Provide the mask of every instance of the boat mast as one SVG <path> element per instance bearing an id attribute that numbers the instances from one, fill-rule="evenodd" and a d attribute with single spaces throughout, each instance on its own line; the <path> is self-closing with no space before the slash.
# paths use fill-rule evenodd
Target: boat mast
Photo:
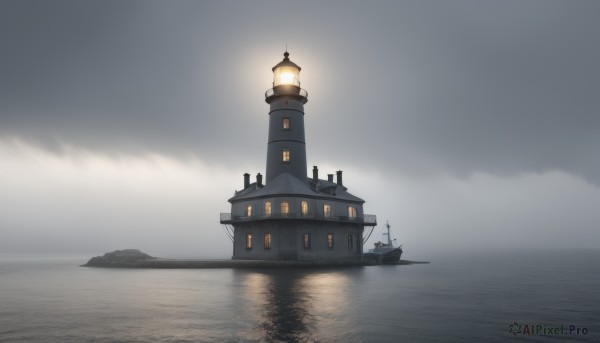
<path id="1" fill-rule="evenodd" d="M 389 225 L 389 221 L 386 221 L 387 232 L 388 240 L 388 245 L 391 246 L 392 244 L 390 234 L 390 228 L 391 226 Z"/>

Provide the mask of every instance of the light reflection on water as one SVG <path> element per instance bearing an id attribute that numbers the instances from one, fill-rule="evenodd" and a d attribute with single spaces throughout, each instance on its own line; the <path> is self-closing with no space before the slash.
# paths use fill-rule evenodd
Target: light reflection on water
<path id="1" fill-rule="evenodd" d="M 324 272 L 310 273 L 300 270 L 268 270 L 251 272 L 247 271 L 235 271 L 234 276 L 240 278 L 244 287 L 242 298 L 247 303 L 257 325 L 247 338 L 254 340 L 274 342 L 301 342 L 334 337 L 336 333 L 332 331 L 338 326 L 346 326 L 343 315 L 348 301 L 344 300 L 349 281 L 348 276 L 341 272 Z M 323 332 L 320 327 L 327 327 L 329 332 Z"/>

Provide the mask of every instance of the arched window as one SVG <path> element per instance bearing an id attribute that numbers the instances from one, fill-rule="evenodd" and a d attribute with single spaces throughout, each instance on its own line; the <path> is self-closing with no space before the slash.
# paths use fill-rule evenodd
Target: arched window
<path id="1" fill-rule="evenodd" d="M 252 206 L 250 205 L 249 204 L 246 208 L 246 215 L 247 217 L 251 217 L 252 215 Z"/>
<path id="2" fill-rule="evenodd" d="M 280 205 L 280 211 L 283 216 L 289 214 L 289 203 L 286 201 L 282 201 Z"/>
<path id="3" fill-rule="evenodd" d="M 348 215 L 349 219 L 355 219 L 357 215 L 356 208 L 351 206 L 349 206 L 348 209 Z"/>
<path id="4" fill-rule="evenodd" d="M 308 202 L 306 201 L 302 201 L 301 204 L 301 211 L 302 215 L 307 215 L 308 213 Z"/>
<path id="5" fill-rule="evenodd" d="M 327 236 L 327 246 L 329 249 L 333 249 L 334 245 L 334 242 L 333 233 L 328 233 Z"/>
<path id="6" fill-rule="evenodd" d="M 304 249 L 310 249 L 311 247 L 311 237 L 310 233 L 305 233 L 304 236 Z"/>
<path id="7" fill-rule="evenodd" d="M 331 208 L 329 204 L 324 204 L 323 207 L 323 211 L 324 217 L 330 217 L 331 213 Z"/>
<path id="8" fill-rule="evenodd" d="M 271 214 L 271 203 L 270 201 L 266 201 L 265 204 L 265 216 L 270 216 Z"/>
<path id="9" fill-rule="evenodd" d="M 246 249 L 252 249 L 252 233 L 247 233 L 246 236 Z"/>
<path id="10" fill-rule="evenodd" d="M 265 233 L 264 236 L 264 249 L 270 249 L 271 247 L 271 234 L 269 233 Z"/>
<path id="11" fill-rule="evenodd" d="M 282 128 L 288 130 L 290 129 L 290 118 L 289 118 L 285 117 L 287 118 L 283 118 L 282 123 Z"/>
<path id="12" fill-rule="evenodd" d="M 353 238 L 352 234 L 349 234 L 348 237 L 348 247 L 351 251 L 353 248 Z"/>

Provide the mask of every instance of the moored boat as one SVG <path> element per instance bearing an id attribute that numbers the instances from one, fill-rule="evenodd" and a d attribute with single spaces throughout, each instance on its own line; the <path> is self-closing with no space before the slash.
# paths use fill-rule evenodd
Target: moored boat
<path id="1" fill-rule="evenodd" d="M 390 227 L 389 222 L 386 223 L 387 232 L 384 232 L 383 235 L 387 235 L 387 243 L 380 241 L 374 243 L 375 247 L 374 249 L 370 249 L 368 253 L 364 254 L 366 259 L 375 259 L 379 263 L 395 263 L 399 262 L 402 254 L 403 253 L 402 246 L 394 247 L 393 242 L 390 235 Z"/>

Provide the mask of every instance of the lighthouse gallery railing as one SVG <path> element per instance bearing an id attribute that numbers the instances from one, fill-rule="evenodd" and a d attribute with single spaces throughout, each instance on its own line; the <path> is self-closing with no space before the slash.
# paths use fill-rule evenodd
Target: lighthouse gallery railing
<path id="1" fill-rule="evenodd" d="M 273 88 L 269 89 L 265 92 L 265 97 L 268 98 L 277 94 L 287 94 L 287 92 L 278 92 Z M 290 93 L 293 95 L 298 95 L 305 98 L 308 98 L 308 93 L 305 89 L 301 88 L 298 88 L 298 93 Z"/>
<path id="2" fill-rule="evenodd" d="M 377 225 L 377 220 L 376 215 L 365 214 L 361 217 L 337 216 L 330 216 L 316 215 L 297 213 L 263 215 L 249 216 L 236 216 L 229 213 L 220 213 L 220 221 L 222 224 L 226 224 L 274 219 L 299 219 L 314 220 L 338 222 L 358 223 L 370 226 L 374 226 Z"/>

